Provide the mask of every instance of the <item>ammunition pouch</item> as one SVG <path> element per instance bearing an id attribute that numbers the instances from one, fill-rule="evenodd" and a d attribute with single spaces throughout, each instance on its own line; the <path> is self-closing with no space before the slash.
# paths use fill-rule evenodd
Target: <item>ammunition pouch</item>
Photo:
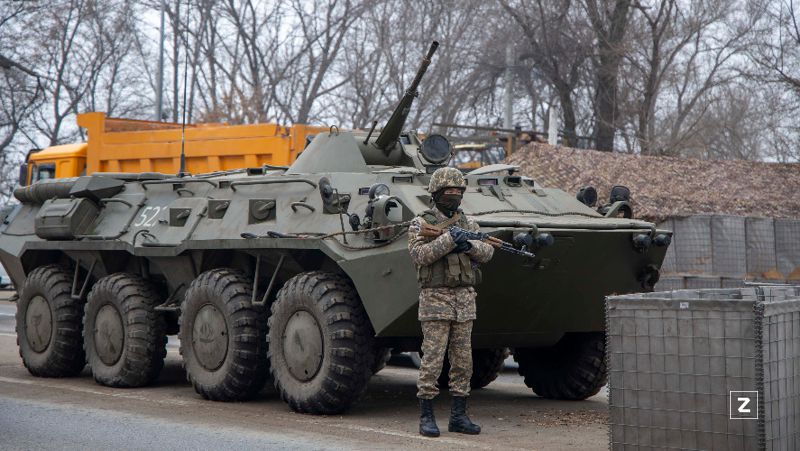
<path id="1" fill-rule="evenodd" d="M 464 253 L 451 253 L 427 266 L 419 266 L 417 273 L 419 282 L 422 288 L 429 288 L 448 287 L 452 288 L 466 286 L 472 286 L 478 283 L 480 277 L 478 268 L 474 268 L 470 257 Z"/>

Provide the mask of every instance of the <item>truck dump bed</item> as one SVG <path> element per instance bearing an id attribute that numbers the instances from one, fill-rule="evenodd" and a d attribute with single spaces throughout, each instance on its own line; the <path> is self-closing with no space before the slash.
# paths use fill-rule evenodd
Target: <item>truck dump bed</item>
<path id="1" fill-rule="evenodd" d="M 303 125 L 287 127 L 272 123 L 243 125 L 211 124 L 186 124 L 184 132 L 181 124 L 105 117 L 104 113 L 92 112 L 78 115 L 77 124 L 88 131 L 88 143 L 54 146 L 30 155 L 28 183 L 44 178 L 64 178 L 101 172 L 152 172 L 175 173 L 179 170 L 182 139 L 183 134 L 185 139 L 186 169 L 191 173 L 201 173 L 267 165 L 290 165 L 305 146 L 306 138 L 328 128 Z"/>

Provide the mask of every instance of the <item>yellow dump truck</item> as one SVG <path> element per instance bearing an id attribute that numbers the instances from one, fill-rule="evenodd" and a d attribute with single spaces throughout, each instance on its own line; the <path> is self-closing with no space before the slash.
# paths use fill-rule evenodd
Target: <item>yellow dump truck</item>
<path id="1" fill-rule="evenodd" d="M 26 185 L 42 179 L 74 177 L 99 172 L 152 172 L 175 173 L 179 171 L 182 140 L 182 124 L 106 117 L 104 113 L 92 112 L 78 115 L 77 124 L 88 131 L 88 142 L 54 146 L 30 153 L 20 171 L 20 185 Z M 201 173 L 267 165 L 290 165 L 303 149 L 309 136 L 328 129 L 300 124 L 289 127 L 271 123 L 245 125 L 215 124 L 186 124 L 184 148 L 187 172 Z"/>

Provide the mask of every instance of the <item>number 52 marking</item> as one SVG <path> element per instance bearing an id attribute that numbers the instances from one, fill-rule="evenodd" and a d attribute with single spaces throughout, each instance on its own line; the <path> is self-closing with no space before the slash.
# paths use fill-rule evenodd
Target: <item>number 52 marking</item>
<path id="1" fill-rule="evenodd" d="M 143 209 L 138 217 L 136 221 L 133 225 L 135 227 L 139 227 L 143 226 L 147 227 L 151 227 L 155 225 L 157 220 L 157 217 L 161 211 L 167 207 L 157 206 L 148 206 Z"/>

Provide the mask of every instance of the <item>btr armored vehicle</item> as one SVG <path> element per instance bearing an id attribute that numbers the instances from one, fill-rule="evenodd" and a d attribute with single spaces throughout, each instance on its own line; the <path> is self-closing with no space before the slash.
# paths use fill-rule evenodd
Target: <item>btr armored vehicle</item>
<path id="1" fill-rule="evenodd" d="M 97 173 L 86 177 L 41 181 L 14 191 L 18 203 L 0 213 L 0 259 L 19 290 L 17 330 L 21 358 L 32 375 L 50 377 L 76 375 L 88 364 L 97 383 L 118 387 L 144 386 L 156 379 L 163 364 L 167 334 L 178 334 L 186 374 L 198 393 L 211 400 L 242 400 L 254 396 L 270 378 L 285 401 L 297 412 L 328 414 L 344 411 L 357 399 L 389 350 L 418 351 L 421 333 L 417 317 L 418 288 L 415 270 L 408 254 L 406 232 L 410 219 L 431 207 L 427 186 L 431 173 L 449 162 L 451 147 L 442 135 L 424 138 L 402 129 L 420 80 L 436 46 L 426 55 L 418 75 L 383 130 L 345 133 L 334 127 L 316 135 L 290 167 L 269 166 L 198 175 L 147 173 Z M 632 217 L 627 191 L 617 188 L 611 202 L 595 209 L 596 191 L 587 187 L 579 197 L 541 186 L 509 165 L 497 164 L 468 171 L 462 208 L 487 234 L 511 244 L 524 253 L 498 252 L 483 268 L 478 291 L 478 319 L 474 324 L 475 386 L 485 385 L 495 377 L 507 349 L 511 348 L 527 383 L 539 396 L 579 400 L 595 394 L 605 382 L 603 296 L 653 289 L 671 234 Z"/>

